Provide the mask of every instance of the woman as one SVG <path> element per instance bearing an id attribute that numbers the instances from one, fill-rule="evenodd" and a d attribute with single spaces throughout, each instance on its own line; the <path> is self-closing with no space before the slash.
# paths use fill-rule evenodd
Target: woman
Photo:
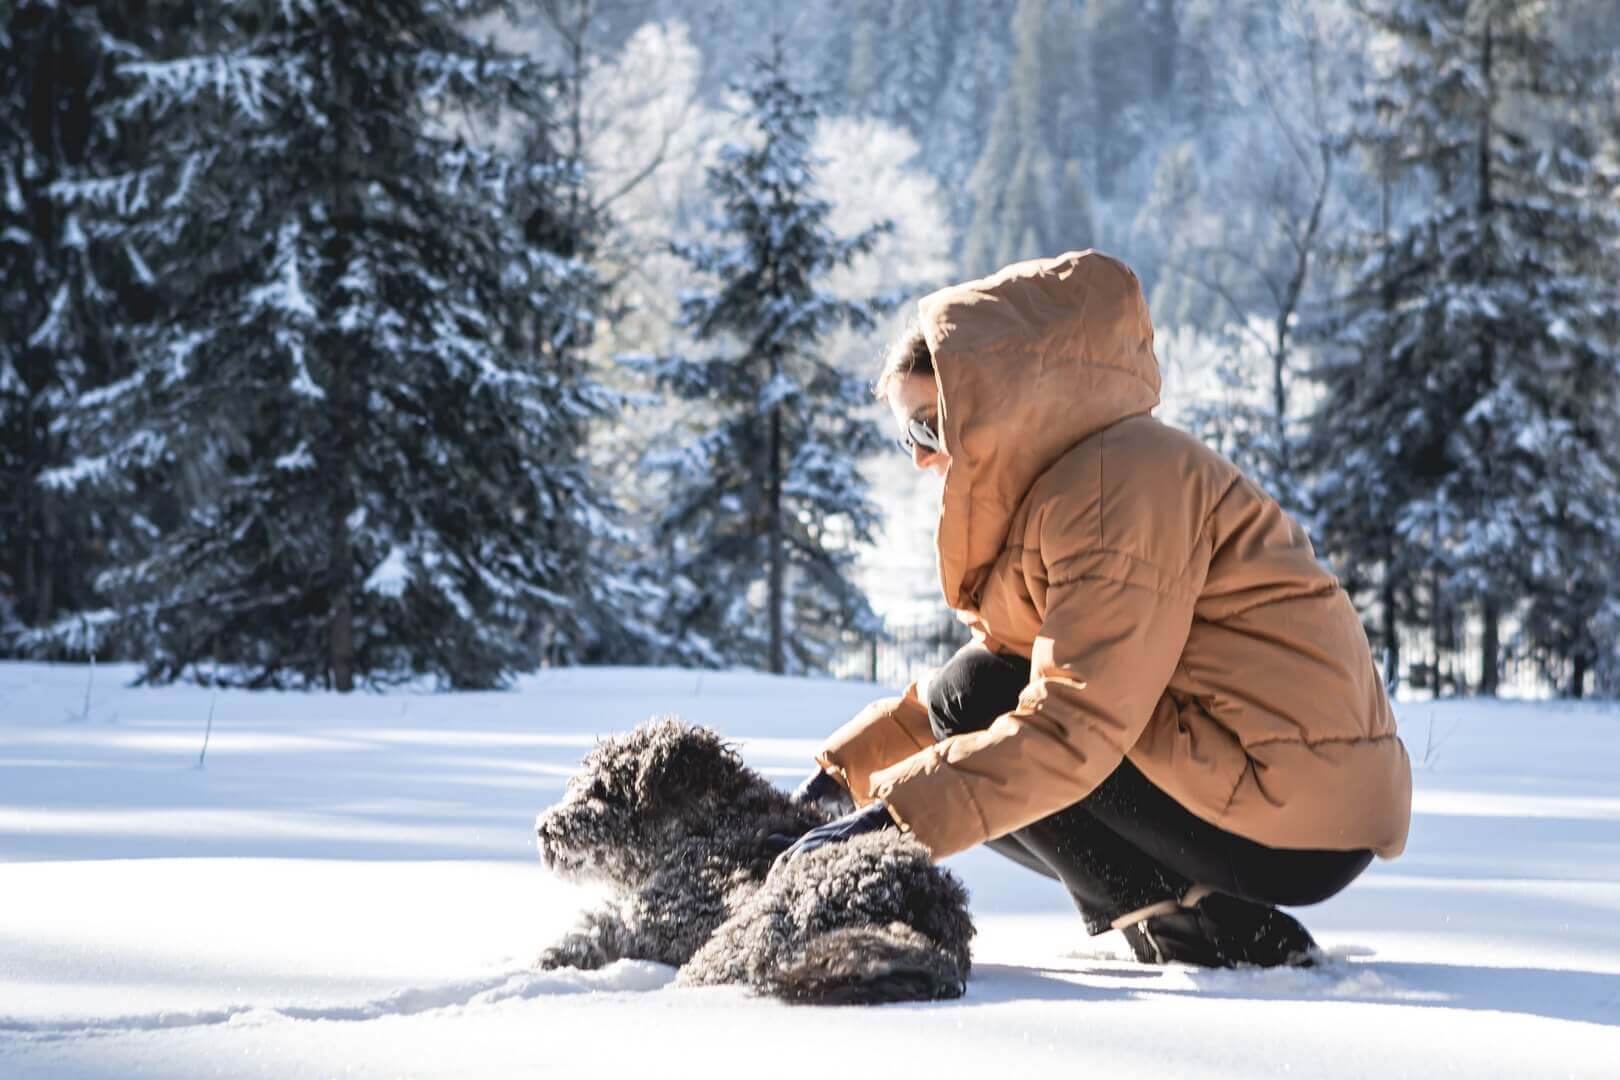
<path id="1" fill-rule="evenodd" d="M 987 278 L 942 290 L 920 301 L 918 325 L 889 352 L 876 389 L 899 423 L 916 466 L 945 476 L 935 547 L 943 594 L 975 638 L 926 683 L 871 704 L 829 738 L 799 799 L 846 794 L 859 809 L 800 839 L 783 857 L 874 828 L 904 828 L 940 859 L 982 842 L 1064 883 L 1093 935 L 1120 928 L 1140 961 L 1228 965 L 1310 964 L 1318 951 L 1304 927 L 1274 906 L 1316 903 L 1339 892 L 1373 860 L 1401 854 L 1410 824 L 1411 769 L 1358 617 L 1336 579 L 1318 564 L 1304 531 L 1231 463 L 1186 434 L 1152 419 L 1160 385 L 1147 307 L 1135 275 L 1115 258 L 1091 250 L 1014 264 Z"/>

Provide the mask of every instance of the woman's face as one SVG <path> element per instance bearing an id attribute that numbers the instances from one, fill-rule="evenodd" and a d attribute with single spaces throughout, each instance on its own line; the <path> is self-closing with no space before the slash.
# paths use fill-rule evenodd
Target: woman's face
<path id="1" fill-rule="evenodd" d="M 893 385 L 886 398 L 902 436 L 906 435 L 906 421 L 914 418 L 924 423 L 937 434 L 940 430 L 937 403 L 937 385 L 933 374 L 910 373 Z M 916 443 L 912 451 L 913 464 L 920 470 L 931 470 L 943 477 L 951 462 L 950 454 L 934 450 Z"/>

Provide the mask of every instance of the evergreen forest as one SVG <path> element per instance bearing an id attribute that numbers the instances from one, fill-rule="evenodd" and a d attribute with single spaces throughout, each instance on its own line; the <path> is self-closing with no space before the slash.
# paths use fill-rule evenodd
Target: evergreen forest
<path id="1" fill-rule="evenodd" d="M 1128 262 L 1148 291 L 1165 391 L 1158 415 L 1218 448 L 1299 520 L 1356 605 L 1392 692 L 1620 697 L 1620 11 L 1611 0 L 821 0 L 788 5 L 690 0 L 0 0 L 0 657 L 136 661 L 147 679 L 266 688 L 497 688 L 540 666 L 623 663 L 842 675 L 863 648 L 944 611 L 931 558 L 933 494 L 894 450 L 890 416 L 870 392 L 880 353 L 925 293 L 1027 259 L 1095 246 Z"/>

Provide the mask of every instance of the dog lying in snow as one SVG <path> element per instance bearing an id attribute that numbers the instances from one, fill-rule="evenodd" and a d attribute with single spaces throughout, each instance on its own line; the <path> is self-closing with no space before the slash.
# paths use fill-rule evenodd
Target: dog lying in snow
<path id="1" fill-rule="evenodd" d="M 567 785 L 564 799 L 537 817 L 538 849 L 543 863 L 566 879 L 608 882 L 615 894 L 539 957 L 538 967 L 596 968 L 619 958 L 647 959 L 678 966 L 679 985 L 746 983 L 757 991 L 800 1003 L 858 1003 L 955 998 L 963 994 L 970 964 L 971 923 L 965 890 L 951 873 L 935 866 L 922 846 L 899 831 L 887 830 L 816 848 L 771 871 L 784 837 L 795 838 L 826 820 L 818 811 L 798 805 L 750 768 L 712 731 L 666 718 L 648 722 L 628 734 L 599 741 Z"/>

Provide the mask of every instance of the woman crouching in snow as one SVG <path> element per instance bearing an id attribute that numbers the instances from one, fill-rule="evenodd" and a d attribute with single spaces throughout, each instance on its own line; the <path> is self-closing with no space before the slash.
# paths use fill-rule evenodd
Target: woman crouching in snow
<path id="1" fill-rule="evenodd" d="M 945 477 L 935 544 L 943 595 L 975 638 L 922 685 L 870 704 L 828 739 L 797 799 L 849 796 L 859 809 L 802 837 L 782 858 L 874 828 L 905 828 L 939 860 L 982 842 L 1065 885 L 1092 935 L 1120 928 L 1139 960 L 1216 966 L 1312 964 L 1318 952 L 1305 927 L 1273 905 L 1307 905 L 1337 894 L 1372 862 L 1402 852 L 1410 822 L 1411 770 L 1360 621 L 1340 583 L 1318 563 L 1304 531 L 1231 463 L 1193 438 L 1150 417 L 1161 388 L 1148 310 L 1136 276 L 1123 263 L 1093 250 L 1014 264 L 989 277 L 941 290 L 920 301 L 918 323 L 889 351 L 875 390 L 898 421 L 915 465 Z"/>

